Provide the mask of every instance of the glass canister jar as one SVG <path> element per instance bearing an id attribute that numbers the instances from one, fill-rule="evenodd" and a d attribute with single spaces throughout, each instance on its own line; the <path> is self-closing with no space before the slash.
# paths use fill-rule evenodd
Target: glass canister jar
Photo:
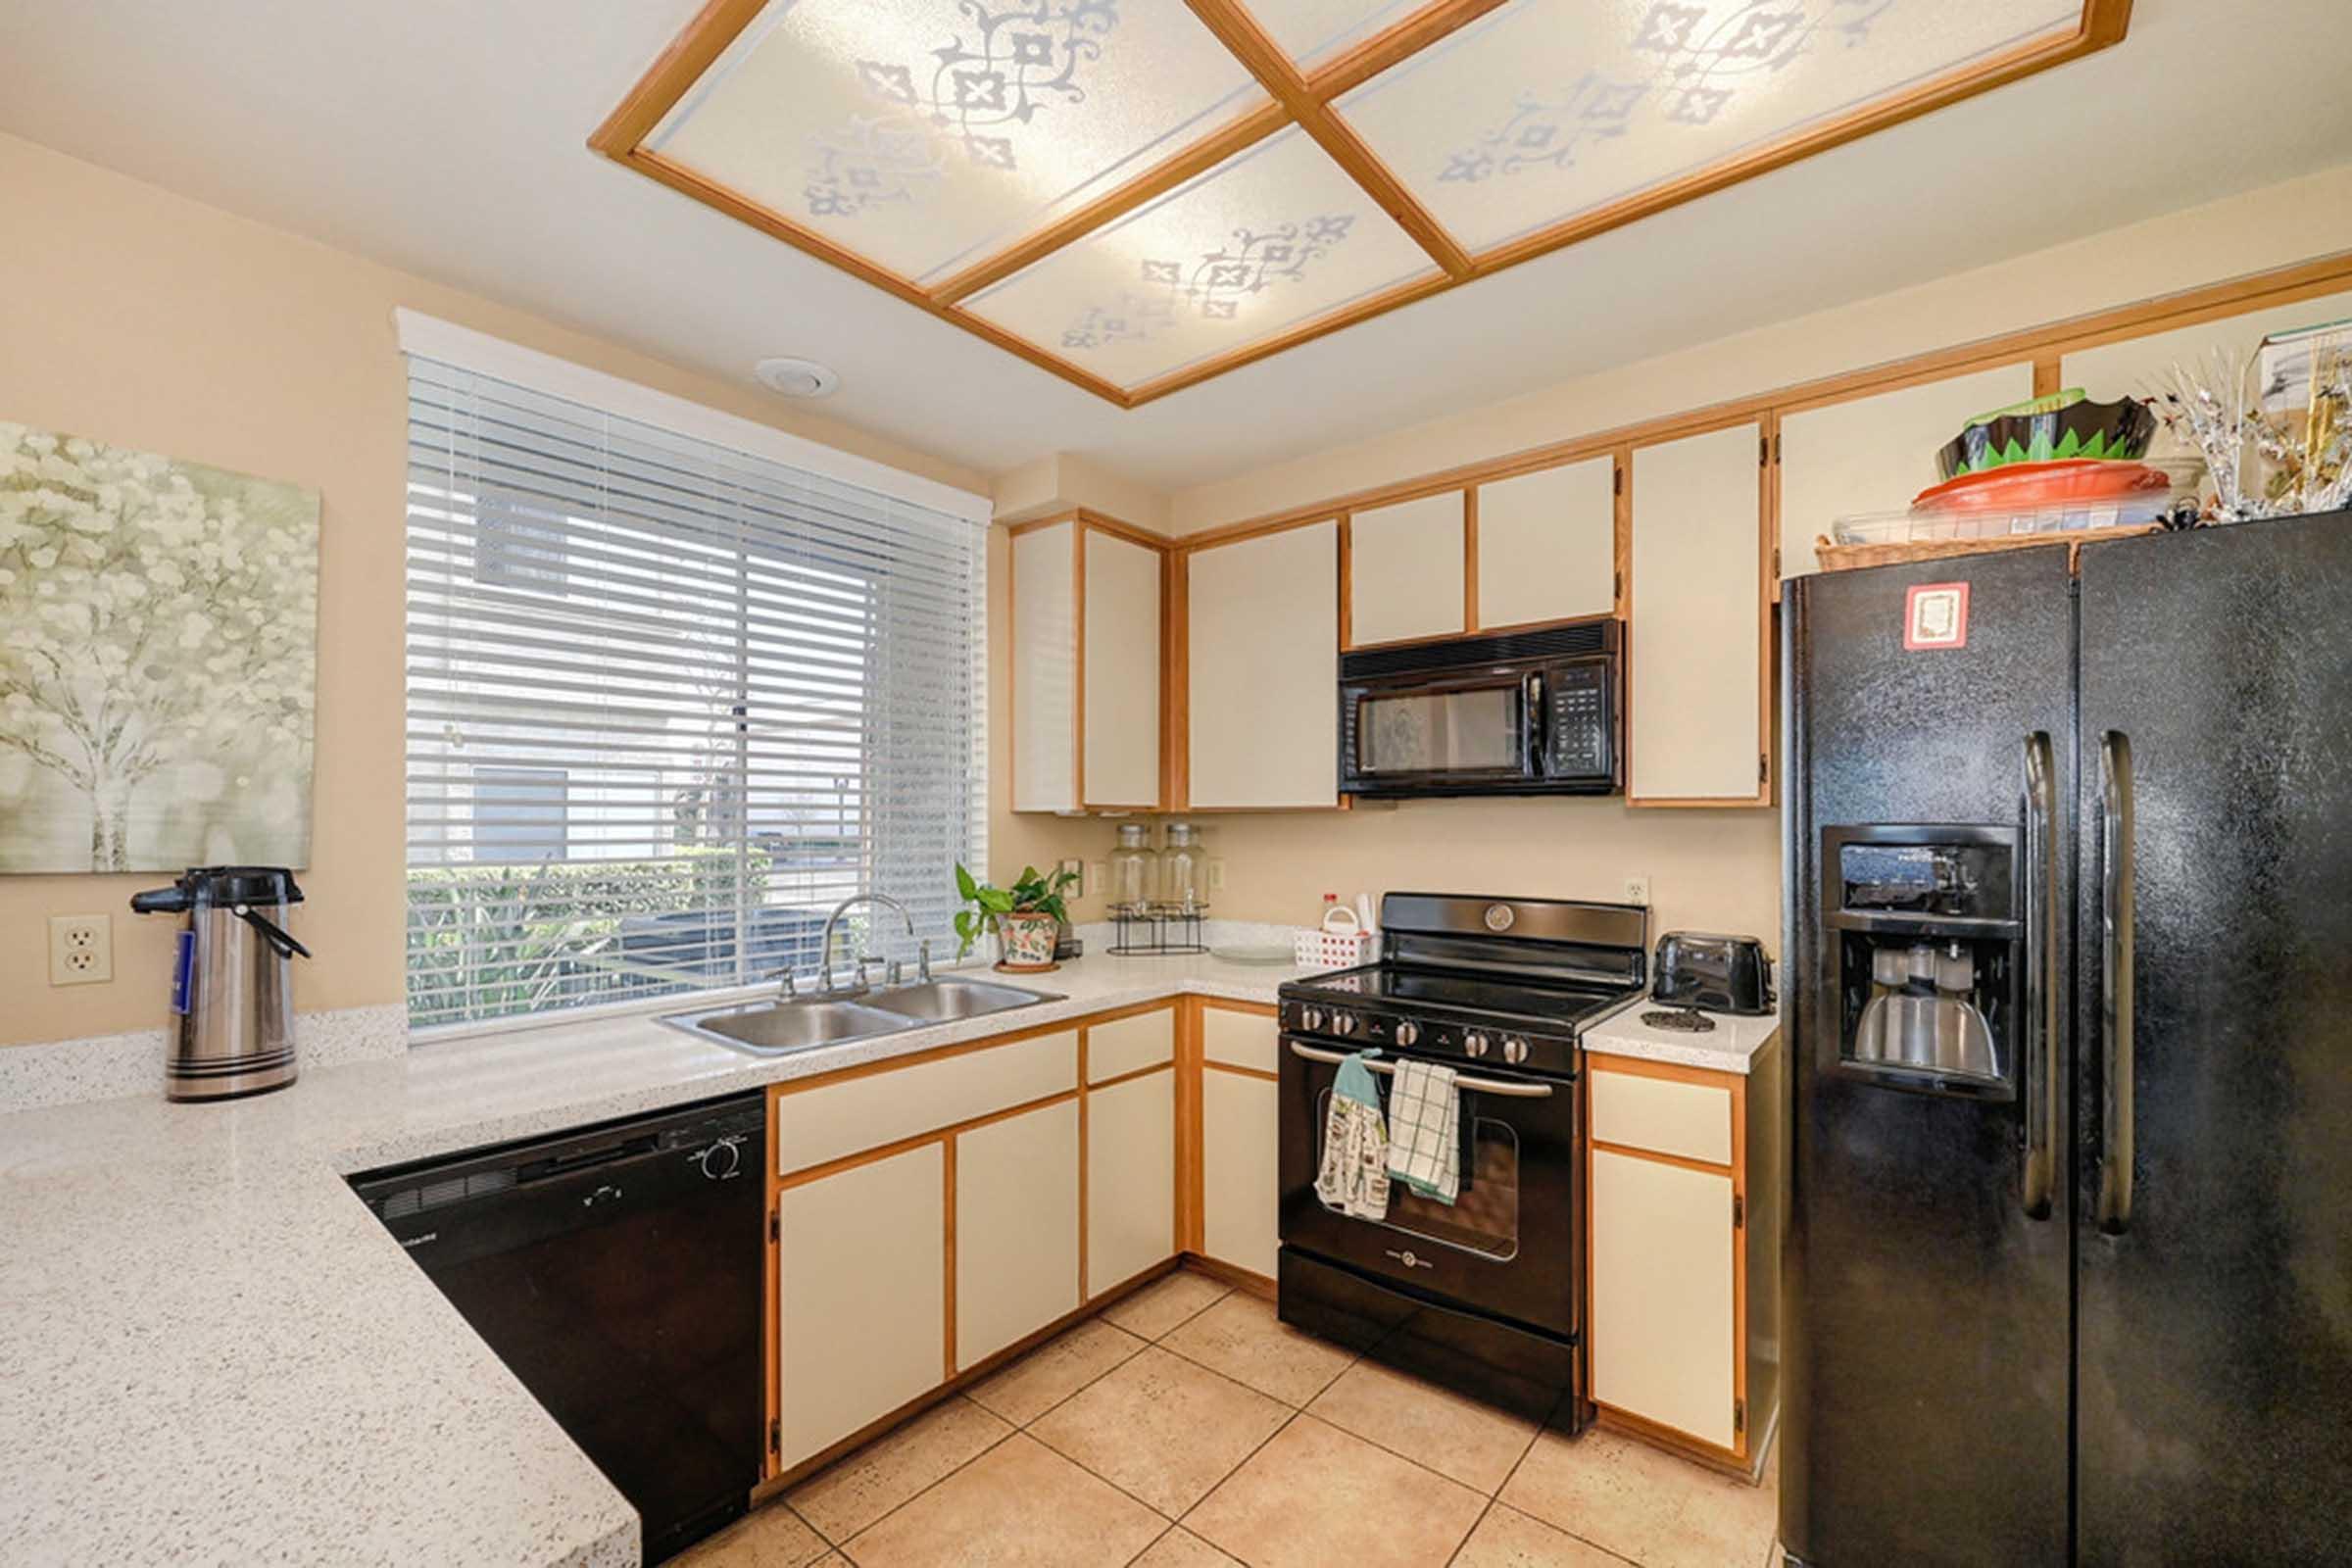
<path id="1" fill-rule="evenodd" d="M 1149 826 L 1141 822 L 1122 822 L 1116 828 L 1117 841 L 1108 862 L 1109 899 L 1114 907 L 1135 906 L 1138 910 L 1153 902 L 1158 894 L 1158 858 L 1150 845 Z"/>
<path id="2" fill-rule="evenodd" d="M 1183 912 L 1204 907 L 1206 885 L 1205 852 L 1194 825 L 1183 822 L 1169 822 L 1166 829 L 1165 846 L 1160 855 L 1159 899 Z"/>

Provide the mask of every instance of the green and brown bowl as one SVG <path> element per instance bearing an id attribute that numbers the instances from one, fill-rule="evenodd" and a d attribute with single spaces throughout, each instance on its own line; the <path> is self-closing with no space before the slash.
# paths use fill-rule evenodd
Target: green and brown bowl
<path id="1" fill-rule="evenodd" d="M 2090 401 L 2080 387 L 1978 416 L 1936 454 L 1938 474 L 1944 480 L 2017 464 L 2083 459 L 2134 461 L 2145 456 L 2157 428 L 2156 415 L 2143 403 L 2130 399 L 2106 403 Z"/>

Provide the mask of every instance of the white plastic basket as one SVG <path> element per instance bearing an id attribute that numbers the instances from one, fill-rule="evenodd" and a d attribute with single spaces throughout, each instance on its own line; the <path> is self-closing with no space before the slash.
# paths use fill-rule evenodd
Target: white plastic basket
<path id="1" fill-rule="evenodd" d="M 1294 957 L 1297 967 L 1308 970 L 1344 969 L 1374 962 L 1378 955 L 1378 935 L 1362 930 L 1354 911 L 1345 906 L 1334 906 L 1326 915 L 1324 927 L 1301 929 L 1295 934 Z"/>

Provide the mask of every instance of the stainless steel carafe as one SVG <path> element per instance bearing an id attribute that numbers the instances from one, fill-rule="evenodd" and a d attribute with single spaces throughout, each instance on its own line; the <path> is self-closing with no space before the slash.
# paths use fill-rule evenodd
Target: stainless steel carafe
<path id="1" fill-rule="evenodd" d="M 166 1095 L 172 1100 L 210 1100 L 261 1093 L 292 1083 L 297 1069 L 289 960 L 310 952 L 285 929 L 286 907 L 304 899 L 289 869 L 272 867 L 189 868 L 172 887 L 140 893 L 130 901 L 135 913 L 182 913 L 186 919 L 177 941 L 172 999 L 178 1027 L 166 1063 Z"/>

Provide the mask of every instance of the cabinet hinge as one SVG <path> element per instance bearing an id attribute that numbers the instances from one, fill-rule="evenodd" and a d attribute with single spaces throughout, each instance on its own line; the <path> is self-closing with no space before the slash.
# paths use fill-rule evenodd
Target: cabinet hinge
<path id="1" fill-rule="evenodd" d="M 780 1242 L 780 1211 L 771 1209 L 767 1219 L 767 1225 L 768 1237 L 771 1243 Z"/>
<path id="2" fill-rule="evenodd" d="M 1743 1399 L 1736 1399 L 1735 1403 L 1734 1420 L 1735 1433 L 1742 1433 L 1745 1429 L 1745 1407 Z"/>
<path id="3" fill-rule="evenodd" d="M 1772 461 L 1776 464 L 1781 463 L 1783 453 L 1782 434 L 1776 430 L 1772 438 Z"/>
<path id="4" fill-rule="evenodd" d="M 1613 467 L 1613 475 L 1612 494 L 1620 497 L 1624 491 L 1625 472 L 1622 466 Z"/>
<path id="5" fill-rule="evenodd" d="M 770 1452 L 780 1452 L 780 1418 L 769 1420 L 767 1428 L 767 1446 Z"/>
<path id="6" fill-rule="evenodd" d="M 1758 781 L 1760 785 L 1769 781 L 1769 754 L 1759 754 L 1759 766 Z"/>
<path id="7" fill-rule="evenodd" d="M 1624 596 L 1623 579 L 1623 572 L 1613 572 L 1613 585 L 1612 594 L 1613 600 L 1621 602 Z"/>
<path id="8" fill-rule="evenodd" d="M 1782 551 L 1776 546 L 1772 553 L 1772 576 L 1777 580 L 1782 574 Z"/>
<path id="9" fill-rule="evenodd" d="M 1743 1195 L 1735 1195 L 1733 1215 L 1735 1230 L 1743 1227 L 1745 1210 L 1744 1199 Z"/>
<path id="10" fill-rule="evenodd" d="M 1772 441 L 1770 436 L 1759 434 L 1759 466 L 1766 466 L 1770 465 L 1772 454 Z"/>

